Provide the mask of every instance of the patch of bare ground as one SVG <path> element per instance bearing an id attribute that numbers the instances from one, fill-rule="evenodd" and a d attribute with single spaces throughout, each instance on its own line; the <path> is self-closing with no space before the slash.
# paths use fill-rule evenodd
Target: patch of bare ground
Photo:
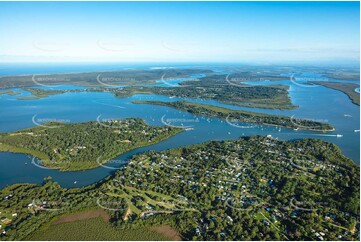
<path id="1" fill-rule="evenodd" d="M 95 210 L 93 210 L 81 212 L 78 213 L 65 215 L 61 217 L 57 220 L 52 223 L 53 224 L 60 224 L 68 222 L 72 222 L 86 219 L 93 218 L 101 217 L 105 220 L 103 221 L 109 221 L 110 217 L 108 213 L 105 210 L 99 209 Z"/>
<path id="2" fill-rule="evenodd" d="M 127 221 L 132 212 L 131 208 L 129 206 L 125 213 L 123 217 L 123 220 L 126 221 Z"/>
<path id="3" fill-rule="evenodd" d="M 150 227 L 149 230 L 157 232 L 161 234 L 167 238 L 172 241 L 181 241 L 182 239 L 180 235 L 177 230 L 168 225 L 162 225 L 158 226 Z"/>

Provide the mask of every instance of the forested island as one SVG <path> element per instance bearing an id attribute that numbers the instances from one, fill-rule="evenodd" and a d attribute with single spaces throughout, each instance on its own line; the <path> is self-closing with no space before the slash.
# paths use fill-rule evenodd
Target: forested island
<path id="1" fill-rule="evenodd" d="M 170 137 L 182 131 L 183 129 L 165 126 L 161 127 L 147 125 L 143 120 L 139 119 L 128 118 L 121 120 L 101 120 L 100 122 L 74 123 L 49 122 L 35 127 L 10 133 L 0 133 L 0 151 L 6 151 L 29 154 L 41 159 L 41 165 L 63 171 L 85 170 L 97 167 L 115 157 L 121 154 L 136 148 L 157 143 Z"/>
<path id="2" fill-rule="evenodd" d="M 313 121 L 305 119 L 296 119 L 291 117 L 276 115 L 272 115 L 260 113 L 251 112 L 240 110 L 234 110 L 221 107 L 204 104 L 195 103 L 182 101 L 171 102 L 153 101 L 145 100 L 143 101 L 133 101 L 133 103 L 140 104 L 146 104 L 166 106 L 191 113 L 195 115 L 199 115 L 219 118 L 231 123 L 248 123 L 260 125 L 269 125 L 290 128 L 304 130 L 320 131 L 322 132 L 333 131 L 334 129 L 330 124 Z"/>
<path id="3" fill-rule="evenodd" d="M 241 106 L 252 107 L 276 109 L 293 109 L 297 107 L 292 104 L 290 99 L 288 96 L 288 87 L 275 85 L 269 86 L 251 86 L 234 83 L 235 85 L 230 84 L 227 80 L 227 75 L 211 75 L 196 80 L 192 80 L 181 82 L 179 86 L 158 87 L 156 86 L 135 86 L 109 90 L 112 92 L 118 97 L 126 97 L 138 94 L 153 94 L 162 95 L 170 97 L 187 98 L 193 98 L 209 100 L 215 100 L 224 103 Z"/>
<path id="4" fill-rule="evenodd" d="M 293 109 L 297 107 L 292 104 L 288 94 L 288 87 L 279 85 L 257 86 L 246 85 L 242 83 L 247 80 L 262 79 L 278 80 L 286 78 L 276 74 L 268 73 L 241 72 L 237 71 L 232 75 L 216 73 L 210 70 L 196 69 L 167 69 L 165 70 L 131 70 L 104 72 L 78 73 L 12 76 L 0 77 L 0 88 L 22 87 L 24 91 L 31 92 L 32 96 L 18 97 L 19 100 L 26 100 L 44 98 L 53 95 L 69 92 L 111 92 L 117 97 L 123 98 L 138 94 L 149 94 L 162 95 L 170 97 L 207 99 L 208 100 L 213 100 L 234 105 L 250 107 L 277 109 Z M 83 86 L 83 89 L 71 89 L 67 90 L 66 88 L 51 89 L 52 86 L 70 85 L 68 84 Z M 174 80 L 185 77 L 189 79 L 176 84 L 171 84 Z M 200 75 L 199 78 L 190 78 L 195 75 Z M 41 87 L 42 86 L 50 87 L 50 89 Z"/>
<path id="5" fill-rule="evenodd" d="M 194 83 L 190 86 L 183 86 L 189 81 L 182 82 L 180 86 L 175 87 L 171 86 L 167 87 L 155 86 L 129 86 L 116 88 L 102 87 L 89 87 L 84 89 L 62 90 L 53 90 L 38 88 L 22 88 L 23 90 L 31 93 L 31 96 L 19 97 L 18 99 L 23 100 L 43 98 L 52 95 L 67 93 L 82 92 L 108 92 L 113 93 L 116 97 L 123 98 L 132 96 L 138 94 L 150 94 L 161 95 L 170 97 L 189 98 L 195 98 L 209 100 L 215 100 L 224 103 L 241 106 L 252 107 L 276 109 L 292 109 L 296 107 L 291 102 L 288 96 L 288 92 L 286 87 L 282 86 L 233 86 L 228 84 L 216 85 L 214 86 L 206 81 L 195 81 L 195 83 L 202 83 L 202 85 L 192 86 Z"/>
<path id="6" fill-rule="evenodd" d="M 139 232 L 144 240 L 154 240 L 171 239 L 163 234 L 149 232 L 161 227 L 176 231 L 183 240 L 358 240 L 359 231 L 359 208 L 360 192 L 359 167 L 351 160 L 342 155 L 338 147 L 331 143 L 315 139 L 303 139 L 290 142 L 277 140 L 269 136 L 253 136 L 231 141 L 219 141 L 178 148 L 160 152 L 148 152 L 134 157 L 113 175 L 98 183 L 84 188 L 68 189 L 62 188 L 48 177 L 42 185 L 16 184 L 0 190 L 0 210 L 4 218 L 2 240 L 70 240 L 76 238 L 104 240 L 140 239 Z M 100 228 L 105 233 L 98 233 Z"/>
<path id="7" fill-rule="evenodd" d="M 21 100 L 28 100 L 44 98 L 48 97 L 51 95 L 62 94 L 68 91 L 66 90 L 50 90 L 39 88 L 27 88 L 25 87 L 21 89 L 23 90 L 30 93 L 32 95 L 30 96 L 21 96 L 16 99 Z"/>
<path id="8" fill-rule="evenodd" d="M 51 90 L 39 88 L 21 88 L 25 91 L 30 92 L 31 96 L 22 97 L 18 97 L 19 100 L 25 100 L 43 98 L 53 95 L 66 93 L 85 92 L 108 92 L 113 93 L 116 97 L 123 98 L 132 96 L 138 94 L 150 94 L 161 95 L 170 97 L 189 98 L 194 98 L 219 101 L 225 103 L 241 106 L 278 109 L 292 109 L 296 107 L 291 104 L 289 99 L 287 89 L 284 87 L 275 86 L 271 87 L 252 86 L 246 87 L 234 87 L 230 85 L 226 85 L 214 87 L 209 86 L 203 87 L 183 87 L 182 85 L 178 87 L 141 86 L 130 86 L 117 88 L 99 87 L 89 87 L 84 89 L 62 90 Z"/>

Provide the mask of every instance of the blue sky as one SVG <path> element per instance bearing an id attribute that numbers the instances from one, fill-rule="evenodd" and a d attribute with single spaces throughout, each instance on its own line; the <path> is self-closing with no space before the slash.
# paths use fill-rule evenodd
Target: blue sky
<path id="1" fill-rule="evenodd" d="M 336 61 L 358 61 L 359 57 L 360 28 L 359 24 L 360 10 L 359 2 L 130 2 L 0 2 L 0 62 L 78 61 L 131 62 L 188 62 L 239 62 Z"/>

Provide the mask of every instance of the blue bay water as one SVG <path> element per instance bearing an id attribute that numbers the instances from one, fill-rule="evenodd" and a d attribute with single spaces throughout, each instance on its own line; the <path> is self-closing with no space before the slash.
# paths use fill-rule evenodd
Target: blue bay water
<path id="1" fill-rule="evenodd" d="M 194 99 L 184 99 L 153 95 L 136 95 L 126 98 L 116 98 L 110 93 L 93 92 L 75 93 L 67 93 L 51 96 L 47 98 L 31 100 L 16 100 L 16 96 L 0 95 L 0 116 L 0 132 L 8 132 L 35 126 L 33 120 L 34 116 L 38 119 L 46 119 L 67 120 L 71 122 L 79 122 L 94 121 L 98 119 L 112 119 L 132 117 L 138 117 L 144 119 L 149 125 L 164 125 L 162 120 L 181 120 L 173 125 L 191 126 L 193 130 L 185 131 L 169 139 L 148 147 L 140 148 L 117 157 L 116 160 L 128 160 L 132 155 L 150 150 L 159 151 L 181 146 L 195 144 L 213 140 L 222 140 L 235 139 L 241 136 L 258 135 L 271 135 L 283 140 L 289 140 L 303 138 L 318 138 L 334 143 L 339 146 L 344 154 L 359 164 L 360 145 L 359 138 L 360 133 L 354 131 L 360 129 L 359 107 L 353 104 L 344 93 L 321 86 L 313 87 L 301 86 L 286 80 L 278 82 L 270 82 L 274 84 L 282 84 L 290 86 L 290 96 L 294 104 L 300 106 L 294 110 L 274 110 L 242 107 L 224 104 L 214 101 Z M 324 133 L 289 129 L 268 126 L 258 126 L 251 128 L 242 128 L 233 126 L 222 120 L 193 115 L 166 107 L 142 104 L 132 104 L 133 100 L 151 100 L 170 101 L 185 100 L 243 110 L 290 116 L 297 118 L 306 118 L 329 123 L 336 127 L 336 131 Z M 41 183 L 44 177 L 50 176 L 64 187 L 80 187 L 95 183 L 113 173 L 115 169 L 101 167 L 90 170 L 77 172 L 60 172 L 56 170 L 42 169 L 32 164 L 32 157 L 22 154 L 14 154 L 6 152 L 0 152 L 0 187 L 22 182 Z M 270 85 L 269 81 L 249 83 L 256 85 Z M 12 89 L 21 92 L 24 97 L 30 94 L 20 89 Z M 177 84 L 184 79 L 173 81 L 172 86 Z M 80 87 L 68 86 L 65 89 L 74 89 Z M 109 166 L 118 166 L 110 162 Z M 344 137 L 336 137 L 337 133 Z"/>

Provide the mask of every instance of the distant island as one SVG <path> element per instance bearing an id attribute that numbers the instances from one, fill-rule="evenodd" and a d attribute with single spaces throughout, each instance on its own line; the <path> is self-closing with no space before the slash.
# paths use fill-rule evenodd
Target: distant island
<path id="1" fill-rule="evenodd" d="M 50 90 L 39 88 L 27 88 L 25 87 L 21 89 L 28 92 L 32 95 L 28 96 L 21 96 L 16 99 L 21 100 L 30 100 L 44 98 L 48 97 L 51 95 L 61 94 L 67 92 L 66 90 Z"/>
<path id="2" fill-rule="evenodd" d="M 200 80 L 192 80 L 181 82 L 179 86 L 162 87 L 152 86 L 133 86 L 109 90 L 112 92 L 118 97 L 122 98 L 131 96 L 137 94 L 153 94 L 171 97 L 186 98 L 191 98 L 209 100 L 213 100 L 228 104 L 240 106 L 251 107 L 274 109 L 293 109 L 297 107 L 292 104 L 288 94 L 288 87 L 280 85 L 258 86 L 245 85 L 237 82 L 233 83 L 227 82 L 228 78 L 227 75 L 211 75 L 198 79 Z"/>
<path id="3" fill-rule="evenodd" d="M 215 73 L 214 71 L 198 69 L 168 69 L 164 70 L 133 70 L 102 72 L 78 73 L 12 76 L 0 77 L 0 88 L 5 88 L 20 87 L 25 91 L 30 92 L 30 96 L 18 97 L 19 100 L 29 100 L 43 98 L 53 95 L 61 94 L 71 92 L 109 92 L 120 98 L 128 97 L 138 94 L 151 94 L 183 98 L 194 98 L 218 101 L 224 103 L 241 106 L 274 109 L 293 109 L 298 106 L 293 105 L 288 95 L 288 87 L 281 85 L 255 86 L 243 84 L 243 79 L 252 78 L 267 78 L 273 80 L 278 80 L 286 78 L 275 74 L 256 75 L 252 73 L 236 73 L 231 75 Z M 45 89 L 40 86 L 45 86 L 70 85 L 68 84 L 83 86 L 83 89 L 67 90 L 65 86 L 64 89 Z M 186 77 L 189 79 L 180 82 L 179 84 L 172 84 L 172 80 Z M 192 78 L 193 75 L 203 75 L 198 78 Z"/>
<path id="4" fill-rule="evenodd" d="M 190 75 L 203 73 L 205 74 L 213 72 L 209 70 L 195 69 L 187 69 L 143 70 L 127 70 L 96 72 L 63 73 L 55 74 L 20 75 L 14 76 L 0 76 L 0 88 L 28 87 L 37 86 L 49 86 L 68 85 L 91 86 L 118 86 L 135 85 L 154 84 L 157 80 L 161 79 L 162 75 L 166 75 L 167 77 L 178 78 L 189 77 Z"/>

